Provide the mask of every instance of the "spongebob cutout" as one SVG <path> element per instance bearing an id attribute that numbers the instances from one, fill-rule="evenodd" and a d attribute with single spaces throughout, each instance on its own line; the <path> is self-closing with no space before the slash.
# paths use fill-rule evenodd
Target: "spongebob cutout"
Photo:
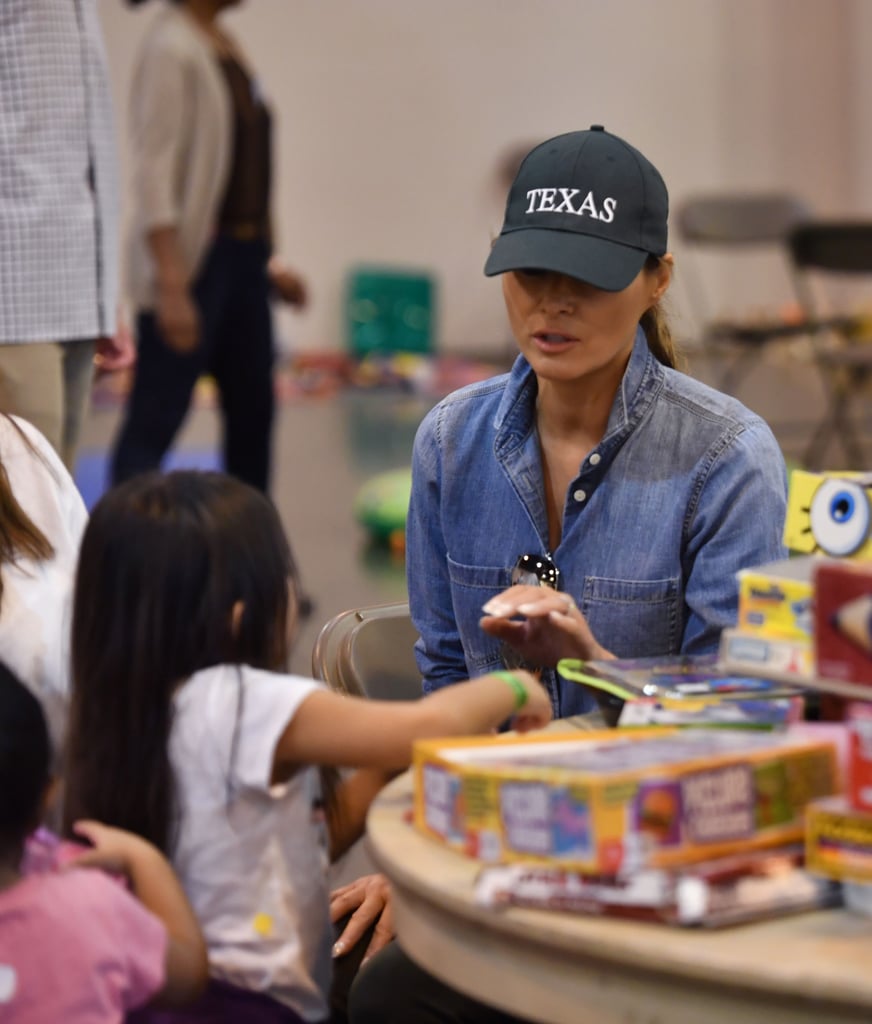
<path id="1" fill-rule="evenodd" d="M 786 519 L 783 538 L 786 546 L 792 551 L 803 554 L 821 553 L 835 558 L 872 559 L 872 474 L 853 472 L 812 473 L 795 469 L 791 475 Z"/>

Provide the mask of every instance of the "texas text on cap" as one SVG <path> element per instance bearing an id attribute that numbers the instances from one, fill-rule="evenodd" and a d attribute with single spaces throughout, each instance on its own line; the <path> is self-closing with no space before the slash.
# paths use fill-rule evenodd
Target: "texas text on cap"
<path id="1" fill-rule="evenodd" d="M 668 194 L 660 173 L 638 150 L 597 124 L 588 131 L 569 132 L 541 143 L 526 156 L 510 189 L 503 226 L 486 263 L 485 274 L 490 276 L 514 270 L 535 269 L 562 273 L 609 291 L 623 290 L 635 279 L 649 254 L 664 255 L 667 245 Z"/>

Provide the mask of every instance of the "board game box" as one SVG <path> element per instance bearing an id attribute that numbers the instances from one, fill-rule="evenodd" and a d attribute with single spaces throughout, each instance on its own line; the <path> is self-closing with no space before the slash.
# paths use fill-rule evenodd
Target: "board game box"
<path id="1" fill-rule="evenodd" d="M 529 860 L 593 874 L 620 874 L 643 867 L 677 865 L 802 839 L 804 806 L 813 798 L 839 792 L 841 784 L 834 746 L 827 740 L 742 730 L 682 729 L 634 729 L 572 734 L 551 734 L 417 742 L 414 755 L 415 823 L 419 830 L 470 856 L 489 862 Z"/>

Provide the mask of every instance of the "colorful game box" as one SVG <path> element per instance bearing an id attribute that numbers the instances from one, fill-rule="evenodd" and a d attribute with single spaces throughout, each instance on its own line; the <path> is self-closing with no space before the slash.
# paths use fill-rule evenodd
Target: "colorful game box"
<path id="1" fill-rule="evenodd" d="M 840 780 L 834 747 L 829 741 L 750 731 L 697 729 L 597 731 L 583 735 L 540 734 L 533 738 L 521 737 L 421 741 L 414 746 L 415 824 L 421 831 L 470 856 L 489 862 L 529 860 L 590 874 L 618 875 L 646 867 L 677 865 L 798 840 L 803 836 L 803 809 L 811 799 L 840 791 Z"/>
<path id="2" fill-rule="evenodd" d="M 810 642 L 813 623 L 812 609 L 813 585 L 813 571 L 819 560 L 814 555 L 801 558 L 787 559 L 742 570 L 737 574 L 739 585 L 739 598 L 737 628 L 745 633 L 777 638 Z"/>
<path id="3" fill-rule="evenodd" d="M 806 810 L 806 866 L 810 871 L 843 881 L 872 883 L 872 812 L 854 809 L 845 797 L 833 797 L 828 799 L 816 800 L 809 804 Z"/>

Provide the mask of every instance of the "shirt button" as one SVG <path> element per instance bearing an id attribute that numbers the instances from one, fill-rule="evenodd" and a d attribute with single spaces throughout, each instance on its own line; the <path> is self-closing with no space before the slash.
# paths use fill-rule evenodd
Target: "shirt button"
<path id="1" fill-rule="evenodd" d="M 575 501 L 579 503 L 584 502 L 587 496 L 585 490 L 579 489 L 573 493 L 573 497 Z"/>
<path id="2" fill-rule="evenodd" d="M 589 460 L 590 464 L 595 466 L 599 464 L 601 460 L 600 453 L 595 452 L 589 456 Z"/>

